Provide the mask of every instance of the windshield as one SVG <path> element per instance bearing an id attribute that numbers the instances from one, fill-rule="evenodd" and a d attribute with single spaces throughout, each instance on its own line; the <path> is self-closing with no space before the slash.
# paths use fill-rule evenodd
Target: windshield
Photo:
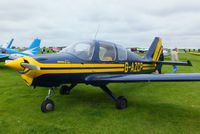
<path id="1" fill-rule="evenodd" d="M 0 49 L 0 53 L 7 53 L 7 51 L 5 49 L 1 48 Z"/>
<path id="2" fill-rule="evenodd" d="M 117 45 L 118 57 L 118 58 L 120 61 L 127 60 L 127 50 L 123 47 L 121 45 Z"/>
<path id="3" fill-rule="evenodd" d="M 109 44 L 109 45 L 102 42 L 100 42 L 99 53 L 99 59 L 102 61 L 114 61 L 116 59 L 116 55 L 115 46 L 111 44 Z"/>
<path id="4" fill-rule="evenodd" d="M 90 43 L 84 42 L 80 42 L 82 43 L 77 43 L 69 46 L 65 48 L 61 51 L 59 52 L 62 53 L 70 53 L 76 56 L 81 59 L 86 60 L 91 60 L 94 52 L 94 45 Z"/>

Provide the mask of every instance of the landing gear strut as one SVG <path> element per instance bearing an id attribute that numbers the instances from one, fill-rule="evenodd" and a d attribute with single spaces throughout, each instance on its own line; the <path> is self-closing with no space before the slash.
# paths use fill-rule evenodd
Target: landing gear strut
<path id="1" fill-rule="evenodd" d="M 114 101 L 114 102 L 116 106 L 117 109 L 123 109 L 127 107 L 128 103 L 127 104 L 127 99 L 125 97 L 121 96 L 120 96 L 116 98 L 106 85 L 97 85 Z M 54 111 L 55 106 L 53 101 L 49 99 L 52 95 L 52 92 L 54 92 L 54 88 L 49 88 L 48 94 L 43 102 L 42 101 L 41 107 L 41 111 L 45 113 L 48 112 Z M 60 90 L 60 94 L 69 94 L 71 89 L 77 85 L 75 84 L 71 84 L 71 86 L 67 87 L 69 86 L 62 86 Z"/>
<path id="2" fill-rule="evenodd" d="M 48 94 L 43 102 L 42 101 L 41 107 L 41 111 L 45 113 L 48 112 L 54 111 L 54 108 L 55 106 L 53 101 L 49 99 L 52 95 L 52 91 L 54 91 L 54 89 L 53 88 L 49 88 Z"/>
<path id="3" fill-rule="evenodd" d="M 125 97 L 121 96 L 120 96 L 117 98 L 116 98 L 106 85 L 101 85 L 100 88 L 114 101 L 117 109 L 123 109 L 127 107 L 128 105 L 127 99 Z"/>
<path id="4" fill-rule="evenodd" d="M 54 88 L 52 87 L 53 88 L 49 88 L 48 95 L 46 96 L 44 101 L 42 102 L 41 107 L 41 111 L 45 113 L 48 112 L 54 111 L 55 106 L 53 101 L 49 99 L 52 95 L 52 92 L 54 92 Z M 71 89 L 77 85 L 78 84 L 72 84 L 68 87 L 69 86 L 62 86 L 60 89 L 60 94 L 63 94 L 61 95 L 65 94 L 69 94 Z"/>

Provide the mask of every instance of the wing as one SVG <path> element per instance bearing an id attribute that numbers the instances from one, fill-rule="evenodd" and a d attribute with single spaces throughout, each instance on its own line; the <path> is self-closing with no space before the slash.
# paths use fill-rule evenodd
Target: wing
<path id="1" fill-rule="evenodd" d="M 7 58 L 9 56 L 5 54 L 0 54 L 0 58 Z"/>
<path id="2" fill-rule="evenodd" d="M 105 83 L 114 82 L 139 82 L 156 81 L 200 81 L 200 73 L 180 73 L 178 74 L 120 74 L 112 75 L 100 74 L 96 74 L 87 76 L 85 80 L 87 82 L 107 82 Z"/>

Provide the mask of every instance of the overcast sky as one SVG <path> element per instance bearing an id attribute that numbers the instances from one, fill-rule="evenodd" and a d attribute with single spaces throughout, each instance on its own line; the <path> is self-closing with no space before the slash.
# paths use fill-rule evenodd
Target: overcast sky
<path id="1" fill-rule="evenodd" d="M 37 37 L 42 39 L 41 46 L 64 46 L 80 40 L 94 39 L 97 30 L 99 25 L 99 31 L 96 38 L 101 40 L 105 40 L 117 43 L 120 43 L 126 47 L 132 46 L 145 47 L 149 47 L 150 44 L 155 36 L 162 37 L 164 47 L 179 47 L 185 48 L 189 47 L 200 48 L 200 1 L 196 0 L 120 0 L 0 0 L 0 44 L 3 44 L 7 42 L 12 38 L 14 38 L 14 45 L 19 46 L 28 46 L 32 40 Z"/>

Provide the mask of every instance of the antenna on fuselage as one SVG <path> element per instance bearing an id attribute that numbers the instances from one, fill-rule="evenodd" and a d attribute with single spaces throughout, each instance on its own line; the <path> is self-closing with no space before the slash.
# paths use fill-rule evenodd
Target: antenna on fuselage
<path id="1" fill-rule="evenodd" d="M 99 31 L 100 25 L 99 23 L 97 29 L 97 30 L 95 34 L 94 39 L 96 40 L 97 35 Z"/>

